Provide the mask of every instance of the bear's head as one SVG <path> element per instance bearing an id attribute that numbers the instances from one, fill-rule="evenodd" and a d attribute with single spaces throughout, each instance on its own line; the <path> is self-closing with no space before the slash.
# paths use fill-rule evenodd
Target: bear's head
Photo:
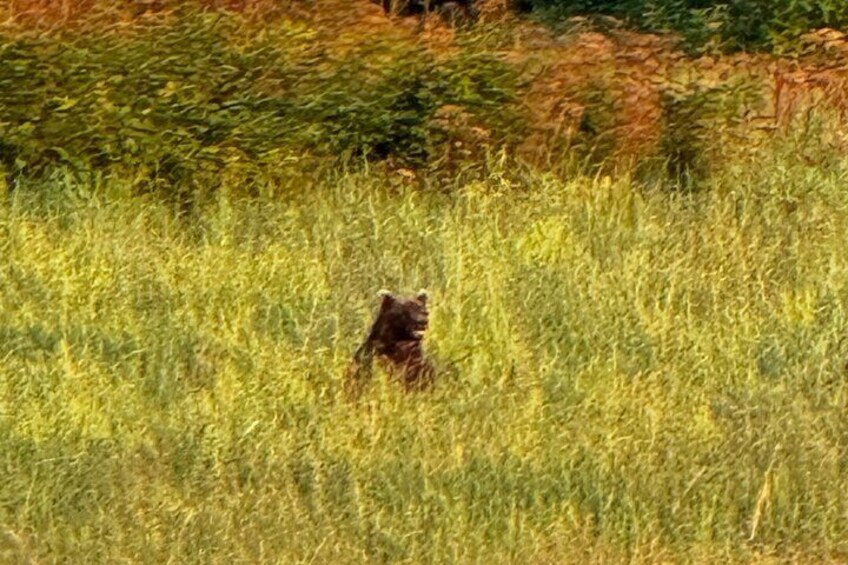
<path id="1" fill-rule="evenodd" d="M 382 298 L 380 309 L 374 327 L 375 333 L 374 337 L 386 345 L 421 341 L 429 325 L 429 312 L 427 308 L 428 294 L 423 290 L 411 297 L 400 296 L 382 289 L 379 294 Z"/>

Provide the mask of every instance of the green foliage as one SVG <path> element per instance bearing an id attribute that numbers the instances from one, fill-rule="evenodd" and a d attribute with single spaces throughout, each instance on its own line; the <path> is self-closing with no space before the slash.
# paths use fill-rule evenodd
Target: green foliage
<path id="1" fill-rule="evenodd" d="M 367 38 L 354 50 L 331 52 L 305 26 L 284 20 L 272 23 L 255 38 L 245 39 L 237 15 L 189 13 L 168 24 L 68 36 L 29 38 L 0 38 L 0 102 L 4 111 L 0 160 L 8 176 L 42 177 L 55 167 L 71 167 L 80 172 L 117 171 L 136 176 L 141 188 L 163 192 L 209 190 L 219 185 L 220 170 L 239 161 L 260 168 L 274 166 L 282 155 L 311 155 L 316 157 L 385 159 L 389 156 L 405 165 L 426 165 L 442 134 L 431 123 L 434 113 L 444 105 L 458 105 L 492 125 L 503 124 L 514 92 L 514 73 L 495 58 L 471 54 L 440 64 L 419 43 Z"/>
<path id="2" fill-rule="evenodd" d="M 824 27 L 848 29 L 848 2 L 841 0 L 776 2 L 769 0 L 741 0 L 731 2 L 720 0 L 525 0 L 540 17 L 549 21 L 559 21 L 575 15 L 608 15 L 620 18 L 650 31 L 673 31 L 681 35 L 687 45 L 696 49 L 711 45 L 733 50 L 740 49 L 781 49 L 789 47 L 804 33 Z"/>
<path id="3" fill-rule="evenodd" d="M 743 78 L 713 86 L 692 82 L 680 82 L 666 85 L 661 94 L 662 115 L 663 119 L 662 132 L 657 154 L 642 159 L 637 165 L 637 176 L 651 183 L 659 181 L 676 190 L 688 191 L 701 189 L 706 185 L 714 169 L 723 167 L 722 159 L 728 153 L 719 141 L 730 137 L 727 132 L 732 133 L 742 119 L 743 114 L 761 103 L 757 84 Z"/>

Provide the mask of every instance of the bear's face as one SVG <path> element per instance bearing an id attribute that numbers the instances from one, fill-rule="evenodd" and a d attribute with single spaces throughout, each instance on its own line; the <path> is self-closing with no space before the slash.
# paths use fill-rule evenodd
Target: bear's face
<path id="1" fill-rule="evenodd" d="M 381 291 L 382 300 L 380 312 L 375 324 L 379 338 L 384 344 L 396 344 L 402 342 L 421 341 L 429 325 L 429 312 L 427 308 L 428 295 L 423 290 L 413 297 L 403 297 L 395 295 L 387 291 Z"/>

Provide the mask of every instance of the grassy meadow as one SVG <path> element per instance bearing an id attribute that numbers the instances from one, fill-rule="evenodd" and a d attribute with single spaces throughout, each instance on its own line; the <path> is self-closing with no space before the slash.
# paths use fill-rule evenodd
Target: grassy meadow
<path id="1" fill-rule="evenodd" d="M 48 562 L 325 562 L 552 562 L 842 560 L 848 555 L 845 348 L 848 226 L 844 173 L 751 165 L 741 176 L 719 180 L 708 196 L 642 192 L 624 180 L 527 176 L 520 190 L 495 177 L 446 195 L 401 189 L 389 192 L 373 174 L 343 174 L 312 193 L 249 201 L 221 197 L 189 220 L 157 201 L 74 196 L 73 178 L 51 196 L 47 189 L 10 192 L 0 206 L 3 258 L 0 264 L 0 432 L 4 449 L 0 515 L 6 535 L 4 554 Z M 382 286 L 409 291 L 426 285 L 433 295 L 430 349 L 447 369 L 433 394 L 409 394 L 381 379 L 355 404 L 343 399 L 341 378 L 351 353 L 365 333 Z"/>
<path id="2" fill-rule="evenodd" d="M 340 24 L 310 3 L 247 2 L 244 13 L 166 0 L 130 14 L 102 0 L 64 3 L 61 14 L 39 0 L 0 4 L 0 325 L 0 563 L 10 563 L 842 563 L 848 561 L 848 155 L 840 112 L 845 75 L 766 57 L 686 58 L 656 38 L 613 29 L 550 36 L 532 20 L 484 11 L 472 29 L 450 30 L 387 17 L 371 2 L 350 3 L 352 21 Z M 410 293 L 426 287 L 433 303 L 426 345 L 441 370 L 434 391 L 411 395 L 381 375 L 357 402 L 344 397 L 342 375 L 372 321 L 381 288 Z M 646 63 L 632 62 L 649 49 L 666 50 Z"/>

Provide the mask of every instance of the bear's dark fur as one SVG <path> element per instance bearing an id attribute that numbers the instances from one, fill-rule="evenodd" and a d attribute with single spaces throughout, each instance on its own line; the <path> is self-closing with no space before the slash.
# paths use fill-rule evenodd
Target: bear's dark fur
<path id="1" fill-rule="evenodd" d="M 380 309 L 365 342 L 358 348 L 348 372 L 346 385 L 349 394 L 357 395 L 372 377 L 373 363 L 375 357 L 392 376 L 402 381 L 408 391 L 428 389 L 434 383 L 435 369 L 423 350 L 423 338 L 429 324 L 429 313 L 427 307 L 428 295 L 423 290 L 413 297 L 402 297 L 387 291 L 380 291 L 382 299 Z"/>

